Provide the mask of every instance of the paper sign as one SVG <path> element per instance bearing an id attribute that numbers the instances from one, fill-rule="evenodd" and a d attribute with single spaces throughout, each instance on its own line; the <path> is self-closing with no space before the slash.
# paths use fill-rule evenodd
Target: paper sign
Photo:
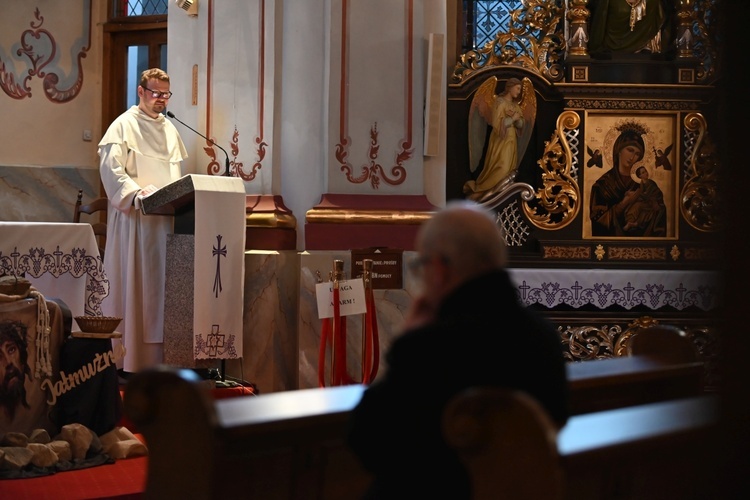
<path id="1" fill-rule="evenodd" d="M 340 315 L 345 316 L 357 314 L 364 314 L 366 311 L 366 305 L 363 279 L 339 280 L 339 293 Z M 333 282 L 324 282 L 316 285 L 316 294 L 318 309 L 319 319 L 334 317 L 333 298 Z"/>

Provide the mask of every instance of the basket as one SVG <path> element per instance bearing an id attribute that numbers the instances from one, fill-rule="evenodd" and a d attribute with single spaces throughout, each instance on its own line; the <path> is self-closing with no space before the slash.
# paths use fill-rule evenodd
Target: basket
<path id="1" fill-rule="evenodd" d="M 83 332 L 94 333 L 110 333 L 114 332 L 116 328 L 122 320 L 122 318 L 116 317 L 92 316 L 76 316 L 75 319 L 77 323 Z"/>
<path id="2" fill-rule="evenodd" d="M 18 296 L 25 296 L 31 287 L 30 281 L 24 278 L 20 278 L 15 276 L 2 276 L 0 279 L 0 294 Z"/>

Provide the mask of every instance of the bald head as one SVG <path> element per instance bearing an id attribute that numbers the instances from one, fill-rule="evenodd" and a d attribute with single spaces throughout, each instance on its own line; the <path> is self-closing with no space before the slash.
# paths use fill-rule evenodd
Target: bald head
<path id="1" fill-rule="evenodd" d="M 417 248 L 422 255 L 430 257 L 438 256 L 450 267 L 454 280 L 459 283 L 491 270 L 503 268 L 507 263 L 507 249 L 500 229 L 489 212 L 478 204 L 467 201 L 455 201 L 448 204 L 421 227 L 417 237 Z"/>

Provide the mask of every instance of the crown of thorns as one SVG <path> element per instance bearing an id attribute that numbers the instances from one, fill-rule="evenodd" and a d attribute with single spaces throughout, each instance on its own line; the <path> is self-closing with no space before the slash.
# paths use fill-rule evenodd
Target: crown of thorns
<path id="1" fill-rule="evenodd" d="M 0 341 L 10 340 L 17 344 L 20 347 L 26 348 L 27 344 L 25 336 L 26 328 L 22 322 L 9 320 L 0 322 Z"/>

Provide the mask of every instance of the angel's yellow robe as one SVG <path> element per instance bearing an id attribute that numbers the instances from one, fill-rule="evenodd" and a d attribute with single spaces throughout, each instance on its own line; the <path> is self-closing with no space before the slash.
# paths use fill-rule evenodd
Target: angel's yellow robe
<path id="1" fill-rule="evenodd" d="M 523 118 L 512 119 L 515 113 L 522 117 L 522 111 L 519 105 L 513 101 L 508 99 L 503 94 L 495 97 L 492 116 L 492 131 L 489 139 L 483 168 L 476 181 L 472 180 L 466 182 L 463 189 L 470 199 L 478 199 L 486 192 L 490 191 L 502 183 L 518 165 L 518 136 L 525 123 Z"/>

